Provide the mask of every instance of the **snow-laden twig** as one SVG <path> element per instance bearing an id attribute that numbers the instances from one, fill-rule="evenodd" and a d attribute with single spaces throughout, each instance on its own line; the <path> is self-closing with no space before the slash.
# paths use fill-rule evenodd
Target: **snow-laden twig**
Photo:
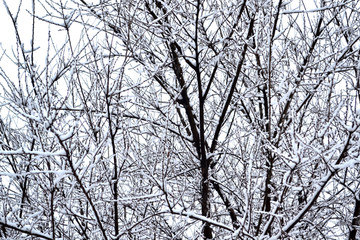
<path id="1" fill-rule="evenodd" d="M 282 14 L 288 14 L 305 13 L 310 13 L 323 11 L 332 9 L 344 6 L 346 5 L 346 3 L 342 3 L 340 4 L 332 5 L 325 7 L 318 8 L 306 10 L 287 10 L 280 13 Z"/>
<path id="2" fill-rule="evenodd" d="M 0 226 L 18 231 L 35 237 L 39 237 L 39 238 L 52 240 L 53 238 L 49 235 L 43 233 L 34 229 L 25 226 L 23 227 L 19 227 L 18 224 L 7 221 L 5 218 L 0 218 Z"/>
<path id="3" fill-rule="evenodd" d="M 36 155 L 45 157 L 52 156 L 66 156 L 66 155 L 65 151 L 48 152 L 36 151 L 32 151 L 28 149 L 24 148 L 19 148 L 19 149 L 11 151 L 7 151 L 3 150 L 0 151 L 0 155 L 8 155 L 6 156 L 13 155 L 11 156 L 16 155 Z"/>
<path id="4" fill-rule="evenodd" d="M 189 217 L 189 218 L 205 222 L 209 223 L 212 225 L 225 229 L 229 231 L 234 232 L 233 228 L 224 224 L 211 219 L 210 218 L 199 215 L 191 211 L 183 211 L 182 209 L 180 210 L 171 210 L 171 213 L 183 216 Z"/>

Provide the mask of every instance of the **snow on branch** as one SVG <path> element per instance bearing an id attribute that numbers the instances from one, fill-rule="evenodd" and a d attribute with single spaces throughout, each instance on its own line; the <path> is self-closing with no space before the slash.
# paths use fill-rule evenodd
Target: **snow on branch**
<path id="1" fill-rule="evenodd" d="M 12 151 L 0 151 L 0 155 L 25 155 L 23 154 L 32 155 L 36 155 L 45 157 L 52 156 L 66 156 L 66 155 L 65 151 L 48 152 L 36 151 L 32 151 L 28 149 L 24 148 L 19 148 L 19 149 Z"/>
<path id="2" fill-rule="evenodd" d="M 341 3 L 343 4 L 338 4 L 325 7 L 318 8 L 306 10 L 290 10 L 284 11 L 280 14 L 288 14 L 305 13 L 310 13 L 324 11 L 336 8 L 341 7 L 346 5 L 346 3 Z"/>
<path id="3" fill-rule="evenodd" d="M 207 217 L 202 216 L 190 211 L 176 210 L 172 210 L 171 213 L 179 215 L 188 217 L 192 219 L 199 220 L 201 221 L 210 223 L 212 225 L 228 230 L 232 232 L 234 232 L 233 228 L 226 225 L 213 220 Z"/>
<path id="4" fill-rule="evenodd" d="M 19 227 L 18 224 L 13 223 L 9 222 L 5 219 L 4 218 L 0 218 L 0 226 L 4 226 L 3 227 L 12 229 L 26 234 L 44 239 L 47 239 L 52 240 L 53 238 L 49 235 L 43 233 L 39 231 L 33 229 L 29 227 L 23 226 L 25 227 Z"/>

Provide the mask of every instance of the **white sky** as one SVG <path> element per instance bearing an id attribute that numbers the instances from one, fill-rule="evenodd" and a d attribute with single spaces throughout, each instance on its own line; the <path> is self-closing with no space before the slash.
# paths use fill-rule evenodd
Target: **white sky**
<path id="1" fill-rule="evenodd" d="M 4 1 L 0 2 L 0 20 L 1 22 L 0 26 L 0 30 L 2 34 L 0 34 L 0 41 L 4 49 L 9 49 L 16 44 L 16 39 L 13 24 L 10 18 L 5 6 Z M 18 20 L 19 24 L 18 25 L 20 31 L 24 38 L 26 36 L 31 36 L 31 19 L 30 14 L 26 12 L 26 9 L 31 9 L 32 4 L 30 0 L 25 0 L 22 4 L 19 15 L 20 16 Z M 19 0 L 12 0 L 10 1 L 5 1 L 9 8 L 14 15 L 18 10 Z M 25 46 L 30 42 L 24 42 Z"/>

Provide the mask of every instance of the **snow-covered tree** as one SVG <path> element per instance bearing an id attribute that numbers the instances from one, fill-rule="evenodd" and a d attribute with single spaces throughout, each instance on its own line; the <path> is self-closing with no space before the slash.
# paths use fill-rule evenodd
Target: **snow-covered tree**
<path id="1" fill-rule="evenodd" d="M 5 239 L 296 239 L 356 239 L 360 237 L 360 174 L 359 170 L 360 156 L 360 2 L 348 0 L 325 1 L 211 0 L 35 0 L 18 2 L 4 0 L 2 6 L 13 29 L 14 43 L 12 48 L 3 48 L 0 57 L 0 113 L 0 236 Z"/>

